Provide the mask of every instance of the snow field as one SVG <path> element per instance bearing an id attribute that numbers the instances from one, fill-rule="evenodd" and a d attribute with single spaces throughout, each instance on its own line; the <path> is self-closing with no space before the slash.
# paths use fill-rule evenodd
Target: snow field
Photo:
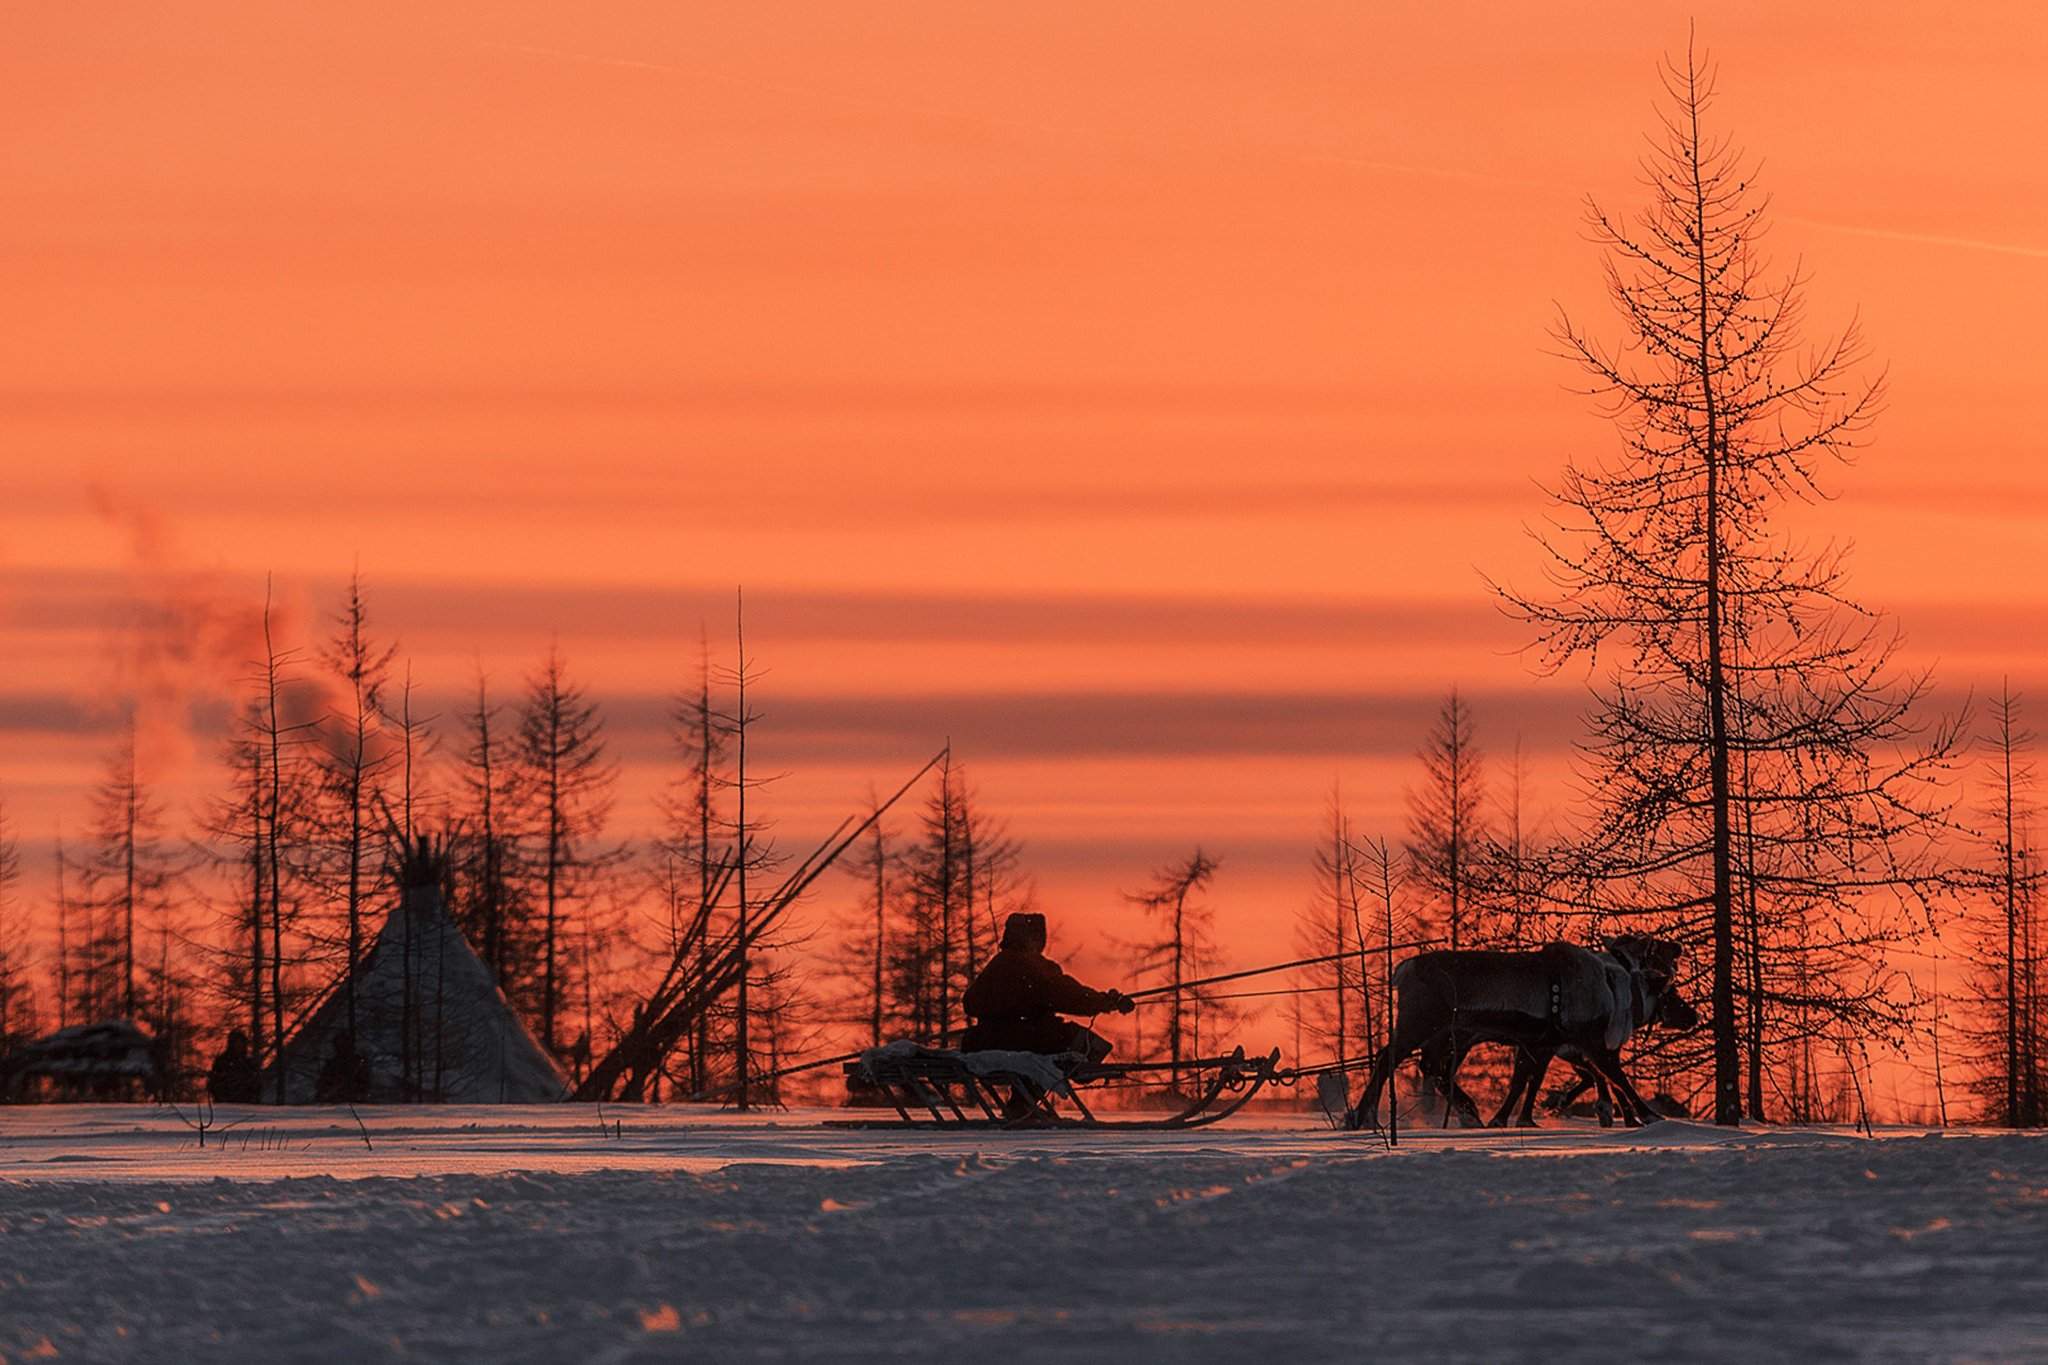
<path id="1" fill-rule="evenodd" d="M 1569 1127 L 1530 1136 L 1415 1132 L 1398 1150 L 1292 1123 L 1178 1135 L 978 1134 L 938 1140 L 626 1109 L 624 1137 L 600 1138 L 590 1111 L 553 1107 L 496 1113 L 364 1112 L 374 1149 L 327 1111 L 286 1112 L 273 1149 L 204 1157 L 148 1110 L 8 1111 L 0 1122 L 0 1357 L 106 1361 L 1175 1360 L 1455 1358 L 2048 1359 L 2048 1140 L 2026 1135 L 1852 1137 L 1836 1133 L 1727 1134 L 1679 1123 L 1631 1136 Z"/>

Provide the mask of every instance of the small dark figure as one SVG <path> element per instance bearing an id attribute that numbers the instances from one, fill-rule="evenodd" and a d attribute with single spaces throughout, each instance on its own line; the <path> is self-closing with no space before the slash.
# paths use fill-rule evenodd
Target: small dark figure
<path id="1" fill-rule="evenodd" d="M 1130 1013 L 1136 1004 L 1117 990 L 1099 991 L 1081 985 L 1043 955 L 1048 935 L 1043 914 L 1021 913 L 1008 916 L 1000 950 L 981 971 L 962 997 L 964 1008 L 974 1022 L 959 1040 L 962 1051 L 1013 1050 L 1047 1054 L 1076 1053 L 1098 1063 L 1110 1053 L 1112 1044 L 1091 1030 L 1060 1015 L 1093 1015 L 1107 1011 Z"/>
<path id="2" fill-rule="evenodd" d="M 370 1079 L 367 1059 L 357 1053 L 345 1035 L 337 1035 L 329 1058 L 322 1065 L 315 1087 L 315 1102 L 324 1104 L 351 1103 L 367 1099 Z"/>
<path id="3" fill-rule="evenodd" d="M 246 1036 L 241 1029 L 231 1031 L 224 1048 L 212 1062 L 209 1072 L 208 1092 L 214 1103 L 253 1104 L 258 1098 L 260 1075 Z"/>

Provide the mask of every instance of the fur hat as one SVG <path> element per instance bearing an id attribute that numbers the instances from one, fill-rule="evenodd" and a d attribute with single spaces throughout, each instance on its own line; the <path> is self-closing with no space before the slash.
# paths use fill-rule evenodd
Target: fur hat
<path id="1" fill-rule="evenodd" d="M 1047 941 L 1047 922 L 1043 913 L 1011 913 L 1006 919 L 1001 946 L 1007 948 L 1043 949 Z"/>

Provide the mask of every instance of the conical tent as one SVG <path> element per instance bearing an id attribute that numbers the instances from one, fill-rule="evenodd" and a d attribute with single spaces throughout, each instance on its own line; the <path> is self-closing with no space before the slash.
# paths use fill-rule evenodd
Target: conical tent
<path id="1" fill-rule="evenodd" d="M 365 1098 L 374 1102 L 527 1103 L 563 1100 L 569 1089 L 566 1075 L 520 1020 L 446 910 L 441 889 L 446 855 L 423 842 L 405 860 L 402 897 L 353 974 L 356 1050 L 368 1070 Z M 349 1036 L 350 980 L 342 980 L 289 1039 L 282 1053 L 287 1103 L 311 1103 L 320 1098 L 322 1072 Z M 263 1098 L 276 1096 L 275 1068 L 265 1079 Z"/>

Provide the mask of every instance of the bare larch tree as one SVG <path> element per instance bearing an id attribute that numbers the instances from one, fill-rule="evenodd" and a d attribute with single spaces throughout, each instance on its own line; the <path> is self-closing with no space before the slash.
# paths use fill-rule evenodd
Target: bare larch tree
<path id="1" fill-rule="evenodd" d="M 1337 958 L 1302 969 L 1300 984 L 1288 998 L 1291 1020 L 1301 1037 L 1323 1044 L 1340 1067 L 1364 1052 L 1364 1040 L 1371 1035 L 1370 999 L 1359 990 L 1364 980 L 1364 964 L 1358 945 L 1362 868 L 1340 790 L 1333 787 L 1328 801 L 1326 835 L 1311 855 L 1313 881 L 1310 899 L 1297 914 L 1294 940 L 1298 955 L 1305 958 Z"/>
<path id="2" fill-rule="evenodd" d="M 725 820 L 721 796 L 727 789 L 730 746 L 724 713 L 713 701 L 710 644 L 700 631 L 700 660 L 694 685 L 677 694 L 670 711 L 670 739 L 683 768 L 658 799 L 665 829 L 659 842 L 657 875 L 662 902 L 668 913 L 666 934 L 669 956 L 686 937 L 697 946 L 696 976 L 709 972 L 713 937 L 728 912 L 713 893 L 731 857 L 724 841 Z M 710 1089 L 715 1071 L 714 1036 L 725 1009 L 715 1001 L 698 1014 L 682 1050 L 684 1092 L 694 1094 Z"/>
<path id="3" fill-rule="evenodd" d="M 722 780 L 731 798 L 732 815 L 725 829 L 731 847 L 733 904 L 732 932 L 738 955 L 737 969 L 730 986 L 732 1032 L 733 1102 L 741 1111 L 750 1108 L 757 1096 L 753 1078 L 759 1041 L 753 1035 L 754 988 L 761 965 L 756 960 L 778 945 L 758 932 L 756 892 L 781 864 L 767 822 L 752 798 L 777 778 L 749 770 L 749 745 L 754 726 L 764 718 L 748 701 L 748 692 L 762 675 L 745 648 L 744 592 L 736 591 L 734 661 L 717 679 L 732 695 L 732 710 L 722 716 L 724 733 L 730 738 L 733 757 L 730 772 Z"/>
<path id="4" fill-rule="evenodd" d="M 215 992 L 229 1020 L 241 1014 L 252 1054 L 260 1067 L 267 1059 L 264 971 L 267 899 L 265 822 L 267 783 L 259 712 L 253 700 L 245 703 L 223 747 L 223 760 L 232 777 L 228 793 L 210 800 L 200 820 L 199 856 L 213 863 L 225 888 L 215 910 L 218 928 L 211 951 L 214 967 Z"/>
<path id="5" fill-rule="evenodd" d="M 314 753 L 318 779 L 319 873 L 328 902 L 339 910 L 345 942 L 341 980 L 346 1002 L 346 1028 L 352 1051 L 359 1035 L 357 967 L 365 951 L 363 921 L 385 861 L 378 822 L 384 779 L 398 756 L 380 734 L 383 699 L 396 646 L 372 640 L 360 574 L 351 576 L 331 634 L 320 653 L 320 662 L 336 686 L 336 703 L 316 727 Z"/>
<path id="6" fill-rule="evenodd" d="M 463 718 L 465 741 L 457 771 L 462 853 L 459 862 L 457 920 L 507 998 L 522 1005 L 532 966 L 521 866 L 518 777 L 511 733 L 501 720 L 501 708 L 492 701 L 487 678 L 479 668 L 475 685 L 475 701 Z"/>
<path id="7" fill-rule="evenodd" d="M 2009 1127 L 2038 1126 L 2048 1121 L 2048 1108 L 2044 1108 L 2042 1039 L 2043 1005 L 2038 988 L 2039 950 L 2034 916 L 2044 876 L 2033 843 L 2035 771 L 2032 756 L 2036 736 L 2024 723 L 2021 698 L 2006 682 L 1990 701 L 1988 733 L 1983 737 L 1991 795 L 1985 804 L 1987 860 L 1979 878 L 1981 889 L 1972 899 L 1984 910 L 1972 915 L 1971 943 L 1979 1003 L 1966 1029 L 1979 1078 L 1977 1088 L 1988 1116 Z"/>
<path id="8" fill-rule="evenodd" d="M 1508 756 L 1497 812 L 1498 820 L 1485 851 L 1480 888 L 1492 919 L 1493 938 L 1506 947 L 1530 947 L 1558 937 L 1562 930 L 1555 917 L 1546 913 L 1547 888 L 1544 881 L 1547 858 L 1540 839 L 1540 821 L 1531 817 L 1528 804 L 1528 768 L 1521 739 L 1518 735 Z"/>
<path id="9" fill-rule="evenodd" d="M 890 922 L 895 908 L 892 892 L 900 881 L 898 856 L 891 846 L 892 837 L 884 822 L 876 818 L 864 843 L 846 861 L 845 870 L 861 890 L 861 897 L 851 911 L 836 959 L 837 974 L 845 983 L 844 1023 L 858 1030 L 868 1046 L 880 1046 L 889 1021 Z M 870 807 L 878 805 L 880 797 L 870 790 Z"/>
<path id="10" fill-rule="evenodd" d="M 1199 1040 L 1197 1012 L 1205 1005 L 1216 1005 L 1188 985 L 1205 971 L 1214 952 L 1211 930 L 1213 910 L 1198 897 L 1210 886 L 1220 864 L 1198 847 L 1187 859 L 1160 868 L 1146 889 L 1126 894 L 1126 899 L 1152 922 L 1156 937 L 1138 945 L 1137 973 L 1167 988 L 1164 1048 L 1169 1067 L 1168 1086 L 1178 1092 L 1183 1063 L 1193 1057 Z"/>
<path id="11" fill-rule="evenodd" d="M 539 1036 L 550 1052 L 561 1055 L 558 1021 L 566 1000 L 570 932 L 569 915 L 596 893 L 600 877 L 618 861 L 618 853 L 603 844 L 618 768 L 606 751 L 597 706 L 568 678 L 560 650 L 552 648 L 530 680 L 519 720 L 514 751 L 519 784 L 533 827 L 533 853 L 526 870 L 540 931 Z"/>
<path id="12" fill-rule="evenodd" d="M 59 1029 L 69 1028 L 72 1012 L 72 987 L 74 968 L 73 946 L 75 939 L 72 925 L 74 904 L 69 890 L 68 863 L 61 827 L 55 837 L 53 851 L 53 894 L 56 916 L 57 945 L 54 964 L 57 1022 Z"/>
<path id="13" fill-rule="evenodd" d="M 35 1016 L 29 968 L 30 953 L 26 915 L 20 895 L 22 875 L 19 846 L 9 821 L 4 802 L 0 802 L 0 1058 L 5 1058 L 17 1044 L 34 1034 Z"/>
<path id="14" fill-rule="evenodd" d="M 1501 590 L 1508 609 L 1535 629 L 1533 652 L 1543 669 L 1602 665 L 1580 763 L 1594 831 L 1569 854 L 1582 909 L 1637 917 L 1706 949 L 1714 1117 L 1726 1125 L 1741 1121 L 1745 994 L 1787 1037 L 1904 1032 L 1904 982 L 1883 957 L 1939 878 L 1931 854 L 1947 808 L 1945 778 L 1959 728 L 1915 719 L 1928 682 L 1893 669 L 1897 637 L 1847 599 L 1841 548 L 1808 549 L 1777 524 L 1787 505 L 1819 500 L 1821 471 L 1849 458 L 1880 402 L 1881 378 L 1857 378 L 1862 349 L 1854 326 L 1813 346 L 1801 341 L 1802 275 L 1773 276 L 1760 251 L 1766 207 L 1739 152 L 1706 128 L 1713 82 L 1706 60 L 1690 51 L 1663 71 L 1667 100 L 1641 169 L 1650 203 L 1632 220 L 1589 206 L 1590 233 L 1605 250 L 1605 289 L 1621 320 L 1622 339 L 1609 344 L 1563 314 L 1554 335 L 1621 436 L 1619 452 L 1605 461 L 1572 461 L 1553 495 L 1561 510 L 1550 528 L 1533 533 L 1545 556 L 1549 596 Z M 1754 896 L 1756 934 L 1739 933 Z"/>
<path id="15" fill-rule="evenodd" d="M 303 780 L 303 749 L 313 722 L 288 719 L 287 693 L 293 684 L 298 652 L 278 643 L 271 586 L 267 580 L 262 622 L 263 657 L 253 663 L 254 700 L 249 712 L 251 740 L 261 753 L 261 868 L 269 943 L 263 966 L 267 968 L 272 1051 L 280 1053 L 286 1039 L 287 988 L 285 943 L 288 929 L 296 934 L 302 908 L 300 893 L 305 873 L 305 849 L 310 821 L 307 785 Z M 276 1103 L 285 1103 L 287 1076 L 285 1067 L 273 1067 Z"/>
<path id="16" fill-rule="evenodd" d="M 885 956 L 887 985 L 895 1013 L 911 1038 L 943 1045 L 957 1037 L 963 1025 L 958 1005 L 986 956 L 995 950 L 1004 911 L 1021 908 L 1029 893 L 1014 876 L 1019 850 L 1000 822 L 987 815 L 949 744 L 939 758 L 937 784 L 930 790 L 896 862 L 901 877 Z"/>
<path id="17" fill-rule="evenodd" d="M 92 930 L 80 1003 L 84 1017 L 141 1018 L 147 1000 L 138 966 L 138 948 L 147 952 L 146 940 L 169 913 L 178 869 L 164 843 L 164 811 L 142 780 L 137 763 L 135 726 L 131 716 L 119 737 L 104 776 L 92 798 L 85 858 L 79 867 L 81 899 L 89 909 Z"/>
<path id="18" fill-rule="evenodd" d="M 403 1094 L 416 1098 L 439 1094 L 439 1082 L 448 1055 L 445 1002 L 445 951 L 443 937 L 436 935 L 431 947 L 435 970 L 430 996 L 425 968 L 429 947 L 419 932 L 418 915 L 401 916 L 400 1084 Z M 408 660 L 394 709 L 386 705 L 383 720 L 396 735 L 388 758 L 399 790 L 396 810 L 380 799 L 379 810 L 387 837 L 395 831 L 400 852 L 395 859 L 387 853 L 384 869 L 402 868 L 408 854 L 417 859 L 421 809 L 428 799 L 424 768 L 435 742 L 431 716 L 423 717 L 415 713 L 413 667 Z M 440 864 L 452 885 L 444 888 L 444 904 L 457 905 L 453 892 L 455 861 L 449 858 Z M 437 1079 L 431 1088 L 426 1081 L 431 1072 Z M 433 1066 L 427 1066 L 431 1039 Z M 459 848 L 459 841 L 450 840 L 451 851 Z"/>
<path id="19" fill-rule="evenodd" d="M 1475 894 L 1490 833 L 1486 813 L 1484 760 L 1477 745 L 1472 710 L 1454 687 L 1446 698 L 1417 756 L 1423 768 L 1422 782 L 1408 791 L 1409 827 L 1407 850 L 1411 881 L 1434 895 L 1438 907 L 1437 928 L 1447 947 L 1455 950 L 1482 941 L 1476 921 L 1482 904 Z"/>

